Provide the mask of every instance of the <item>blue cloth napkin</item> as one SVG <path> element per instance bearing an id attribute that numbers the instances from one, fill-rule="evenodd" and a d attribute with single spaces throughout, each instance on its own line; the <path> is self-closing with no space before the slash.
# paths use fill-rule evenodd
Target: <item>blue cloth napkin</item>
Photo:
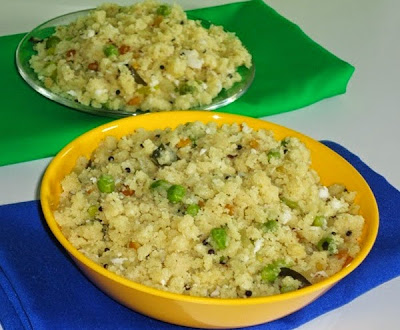
<path id="1" fill-rule="evenodd" d="M 5 329 L 124 329 L 130 328 L 145 329 L 176 329 L 180 327 L 158 321 L 127 309 L 104 294 L 98 289 L 80 272 L 49 231 L 44 221 L 38 200 L 0 206 L 0 321 Z M 357 157 L 341 146 L 332 142 L 324 141 L 326 145 L 346 158 L 365 178 L 375 194 L 379 207 L 381 224 L 376 244 L 362 265 L 323 296 L 305 308 L 286 317 L 267 324 L 251 327 L 251 329 L 283 329 L 294 328 L 320 315 L 345 304 L 378 285 L 400 275 L 400 250 L 397 245 L 400 240 L 400 227 L 398 222 L 400 211 L 400 193 L 381 176 L 372 170 Z"/>

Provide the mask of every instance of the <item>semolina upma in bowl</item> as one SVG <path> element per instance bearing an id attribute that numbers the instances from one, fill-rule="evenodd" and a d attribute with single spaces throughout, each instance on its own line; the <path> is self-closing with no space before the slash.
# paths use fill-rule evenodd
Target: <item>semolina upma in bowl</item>
<path id="1" fill-rule="evenodd" d="M 234 33 L 225 31 L 222 27 L 188 16 L 178 4 L 170 5 L 149 0 L 129 6 L 121 6 L 114 4 L 104 4 L 94 9 L 69 14 L 50 21 L 39 27 L 25 37 L 17 51 L 17 63 L 22 75 L 33 87 L 46 96 L 83 111 L 119 116 L 145 112 L 163 111 L 198 108 L 212 110 L 235 100 L 249 87 L 254 76 L 254 69 L 251 56 L 239 39 Z M 29 46 L 34 48 L 30 59 L 21 60 L 20 55 L 21 50 Z"/>
<path id="2" fill-rule="evenodd" d="M 371 248 L 376 235 L 378 218 L 375 199 L 362 177 L 339 156 L 319 143 L 291 130 L 263 121 L 240 116 L 194 112 L 175 112 L 171 118 L 168 113 L 152 114 L 116 121 L 87 133 L 70 144 L 54 160 L 44 176 L 41 197 L 44 213 L 52 231 L 82 269 L 99 286 L 117 300 L 138 311 L 169 322 L 200 327 L 237 327 L 265 322 L 285 315 L 303 306 L 317 297 L 359 265 Z M 233 315 L 238 309 L 252 316 L 245 319 Z M 160 304 L 171 313 L 151 309 L 151 304 Z M 138 305 L 136 297 L 146 302 Z"/>

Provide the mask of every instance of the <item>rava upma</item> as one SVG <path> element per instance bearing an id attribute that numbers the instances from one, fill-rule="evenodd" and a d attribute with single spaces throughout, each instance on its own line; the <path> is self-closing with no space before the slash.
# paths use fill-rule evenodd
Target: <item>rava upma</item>
<path id="1" fill-rule="evenodd" d="M 62 182 L 63 191 L 55 217 L 64 235 L 83 254 L 110 271 L 136 282 L 159 289 L 187 295 L 225 298 L 265 296 L 292 291 L 320 281 L 336 273 L 348 264 L 359 252 L 364 220 L 358 213 L 358 207 L 353 201 L 356 194 L 337 184 L 327 187 L 321 184 L 317 173 L 311 168 L 310 152 L 300 140 L 291 136 L 279 141 L 267 130 L 253 130 L 244 123 L 218 126 L 214 123 L 193 122 L 171 129 L 149 131 L 140 129 L 118 140 L 111 136 L 102 141 L 89 159 L 81 158 L 74 169 Z"/>
<path id="2" fill-rule="evenodd" d="M 163 4 L 153 1 L 146 1 L 125 7 L 114 4 L 104 4 L 88 14 L 65 26 L 58 26 L 53 35 L 37 43 L 34 47 L 37 52 L 30 60 L 30 64 L 40 79 L 49 90 L 87 106 L 117 110 L 135 111 L 139 110 L 148 111 L 183 110 L 208 105 L 224 89 L 228 89 L 243 78 L 236 70 L 242 66 L 251 67 L 251 56 L 234 33 L 227 32 L 220 26 L 212 25 L 208 28 L 204 28 L 200 21 L 188 19 L 181 6 Z"/>

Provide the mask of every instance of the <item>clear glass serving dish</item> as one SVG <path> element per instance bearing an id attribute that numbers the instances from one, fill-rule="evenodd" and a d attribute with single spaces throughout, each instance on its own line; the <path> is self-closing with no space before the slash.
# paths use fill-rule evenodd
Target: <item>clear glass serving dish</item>
<path id="1" fill-rule="evenodd" d="M 78 18 L 86 15 L 93 9 L 88 9 L 63 15 L 50 20 L 40 25 L 27 34 L 21 41 L 18 46 L 16 52 L 16 64 L 19 72 L 23 79 L 35 90 L 49 99 L 76 110 L 92 114 L 119 118 L 146 113 L 142 111 L 133 112 L 124 110 L 112 110 L 105 108 L 96 108 L 91 106 L 87 106 L 61 95 L 56 94 L 45 87 L 43 83 L 31 67 L 29 63 L 30 58 L 36 53 L 33 48 L 35 41 L 47 38 L 55 32 L 55 27 L 61 25 L 66 25 L 74 21 Z M 255 72 L 254 62 L 249 69 L 243 66 L 237 70 L 242 77 L 241 81 L 236 83 L 228 90 L 223 89 L 213 100 L 211 104 L 204 106 L 198 106 L 189 110 L 215 110 L 233 102 L 245 93 L 250 86 L 254 78 Z M 207 28 L 213 23 L 188 15 L 190 19 L 200 20 L 203 26 Z"/>

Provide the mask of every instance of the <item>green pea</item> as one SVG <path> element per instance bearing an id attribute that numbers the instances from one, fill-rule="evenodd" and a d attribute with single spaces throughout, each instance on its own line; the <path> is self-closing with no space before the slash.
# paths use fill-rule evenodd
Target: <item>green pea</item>
<path id="1" fill-rule="evenodd" d="M 114 180 L 112 176 L 107 174 L 102 174 L 98 180 L 97 183 L 98 188 L 101 192 L 105 193 L 109 193 L 113 192 L 115 188 L 115 184 Z"/>
<path id="2" fill-rule="evenodd" d="M 186 214 L 188 214 L 192 216 L 196 216 L 200 209 L 200 206 L 196 204 L 192 204 L 188 205 L 188 206 L 186 210 Z"/>
<path id="3" fill-rule="evenodd" d="M 316 216 L 312 224 L 312 226 L 323 227 L 321 228 L 326 228 L 327 224 L 327 219 L 323 216 Z"/>
<path id="4" fill-rule="evenodd" d="M 262 224 L 262 228 L 264 232 L 275 232 L 278 228 L 278 222 L 275 220 L 270 220 Z"/>
<path id="5" fill-rule="evenodd" d="M 286 204 L 289 208 L 294 209 L 300 208 L 299 207 L 298 203 L 294 201 L 284 197 L 282 197 L 281 200 L 284 204 Z"/>
<path id="6" fill-rule="evenodd" d="M 328 251 L 333 254 L 336 253 L 337 253 L 337 247 L 336 243 L 333 238 L 328 236 L 328 237 L 323 238 L 318 242 L 317 247 L 319 251 Z"/>
<path id="7" fill-rule="evenodd" d="M 56 46 L 61 40 L 59 37 L 55 36 L 50 36 L 46 41 L 46 49 L 55 48 Z"/>
<path id="8" fill-rule="evenodd" d="M 184 187 L 180 185 L 172 185 L 167 191 L 167 196 L 168 200 L 172 202 L 172 203 L 176 203 L 181 201 L 185 195 L 186 191 Z"/>
<path id="9" fill-rule="evenodd" d="M 261 270 L 261 276 L 262 280 L 267 282 L 271 282 L 271 283 L 275 281 L 279 275 L 281 270 L 281 267 L 287 267 L 288 265 L 283 259 L 279 259 L 268 265 Z"/>
<path id="10" fill-rule="evenodd" d="M 156 190 L 167 190 L 171 185 L 170 183 L 165 180 L 160 179 L 153 182 L 150 186 L 151 189 Z"/>
<path id="11" fill-rule="evenodd" d="M 167 16 L 171 13 L 171 7 L 167 5 L 160 5 L 160 8 L 159 6 L 156 12 L 158 15 Z"/>
<path id="12" fill-rule="evenodd" d="M 92 205 L 88 208 L 87 212 L 88 210 L 89 217 L 94 218 L 97 213 L 98 209 L 98 206 L 94 205 Z"/>
<path id="13" fill-rule="evenodd" d="M 280 271 L 280 267 L 279 267 L 274 263 L 273 263 L 264 267 L 261 271 L 261 277 L 263 281 L 267 282 L 271 282 L 271 283 L 275 281 L 279 275 Z"/>
<path id="14" fill-rule="evenodd" d="M 111 45 L 105 45 L 103 49 L 104 54 L 108 57 L 115 55 L 117 56 L 119 55 L 119 51 L 117 47 L 115 45 L 109 44 Z"/>
<path id="15" fill-rule="evenodd" d="M 228 244 L 227 239 L 227 233 L 225 228 L 215 228 L 211 230 L 211 237 L 216 247 L 217 248 L 221 250 L 226 248 Z"/>
<path id="16" fill-rule="evenodd" d="M 281 156 L 279 150 L 273 149 L 274 150 L 270 150 L 267 155 L 269 161 L 274 158 L 275 159 L 279 159 Z"/>

